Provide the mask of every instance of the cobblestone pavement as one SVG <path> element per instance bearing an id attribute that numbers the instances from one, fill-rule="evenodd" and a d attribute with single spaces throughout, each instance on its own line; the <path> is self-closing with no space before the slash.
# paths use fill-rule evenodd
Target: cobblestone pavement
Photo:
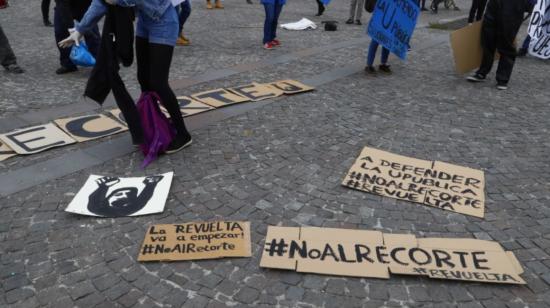
<path id="1" fill-rule="evenodd" d="M 0 199 L 0 307 L 181 307 L 267 306 L 330 307 L 550 307 L 550 148 L 549 135 L 550 93 L 547 83 L 549 64 L 531 58 L 519 59 L 508 92 L 497 92 L 492 81 L 473 86 L 454 74 L 447 42 L 412 53 L 407 63 L 391 57 L 394 75 L 369 77 L 359 72 L 321 85 L 314 92 L 281 98 L 258 108 L 193 131 L 194 145 L 182 152 L 162 157 L 144 171 L 139 168 L 143 156 L 135 152 Z M 525 269 L 526 286 L 509 286 L 434 280 L 418 277 L 392 276 L 391 280 L 348 278 L 259 269 L 260 248 L 268 225 L 336 227 L 379 230 L 390 233 L 410 233 L 420 236 L 466 237 L 494 240 L 515 253 Z M 423 159 L 441 160 L 486 171 L 486 216 L 480 219 L 347 189 L 339 183 L 364 145 Z M 197 0 L 188 26 L 193 47 L 179 49 L 172 74 L 174 79 L 251 62 L 312 47 L 328 45 L 364 36 L 364 28 L 341 25 L 341 32 L 281 32 L 284 48 L 269 54 L 258 46 L 261 6 L 227 0 L 225 11 L 207 12 Z M 71 104 L 81 91 L 87 72 L 61 77 L 53 75 L 55 51 L 36 52 L 36 47 L 52 39 L 44 28 L 38 28 L 38 7 L 28 7 L 33 1 L 15 1 L 9 11 L 0 11 L 0 19 L 28 73 L 20 77 L 0 73 L 0 111 L 5 116 Z M 147 227 L 152 224 L 212 220 L 216 219 L 249 220 L 252 224 L 252 258 L 166 263 L 137 263 L 137 253 Z M 63 211 L 90 173 L 128 177 L 172 171 L 176 174 L 164 214 L 132 218 L 100 219 L 71 215 Z M 251 82 L 316 76 L 364 60 L 364 43 L 249 71 L 180 89 L 183 94 Z M 108 140 L 104 139 L 3 162 L 0 172 L 14 170 Z M 281 19 L 292 22 L 315 11 L 314 1 L 290 1 Z M 447 36 L 446 32 L 419 28 L 412 43 L 414 49 Z M 333 0 L 325 19 L 346 20 L 348 7 L 346 1 Z M 442 10 L 440 16 L 424 15 L 422 23 L 463 13 Z M 131 71 L 125 77 L 134 88 Z M 463 9 L 470 3 L 456 1 Z"/>

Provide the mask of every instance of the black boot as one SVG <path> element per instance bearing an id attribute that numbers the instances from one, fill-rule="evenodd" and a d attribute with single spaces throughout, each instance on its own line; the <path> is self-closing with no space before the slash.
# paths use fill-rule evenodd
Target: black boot
<path id="1" fill-rule="evenodd" d="M 53 27 L 53 23 L 48 19 L 45 19 L 43 20 L 44 26 L 49 27 Z"/>

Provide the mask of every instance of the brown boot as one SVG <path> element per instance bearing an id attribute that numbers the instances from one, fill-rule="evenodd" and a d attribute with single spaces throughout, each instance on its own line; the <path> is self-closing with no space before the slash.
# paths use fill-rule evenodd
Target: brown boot
<path id="1" fill-rule="evenodd" d="M 213 9 L 213 4 L 212 6 L 211 0 L 208 0 L 206 1 L 207 5 L 207 9 Z"/>
<path id="2" fill-rule="evenodd" d="M 224 7 L 221 2 L 221 0 L 215 0 L 215 8 L 219 9 L 223 9 Z"/>

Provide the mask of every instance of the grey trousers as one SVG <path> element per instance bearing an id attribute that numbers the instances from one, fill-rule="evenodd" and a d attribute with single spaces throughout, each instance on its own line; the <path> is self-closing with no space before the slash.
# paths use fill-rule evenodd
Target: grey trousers
<path id="1" fill-rule="evenodd" d="M 364 10 L 364 1 L 366 0 L 351 0 L 350 13 L 350 19 L 355 20 L 360 20 L 362 15 L 362 11 Z"/>
<path id="2" fill-rule="evenodd" d="M 16 64 L 16 58 L 11 47 L 7 38 L 0 24 L 0 64 L 5 67 L 8 67 L 9 65 Z"/>

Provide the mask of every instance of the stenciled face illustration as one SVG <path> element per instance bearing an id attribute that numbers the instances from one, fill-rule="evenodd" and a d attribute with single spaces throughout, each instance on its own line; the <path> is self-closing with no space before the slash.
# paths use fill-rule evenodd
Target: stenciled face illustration
<path id="1" fill-rule="evenodd" d="M 114 191 L 107 197 L 108 203 L 110 207 L 124 208 L 132 204 L 136 200 L 137 196 L 137 189 L 133 187 L 128 188 L 121 188 Z"/>

